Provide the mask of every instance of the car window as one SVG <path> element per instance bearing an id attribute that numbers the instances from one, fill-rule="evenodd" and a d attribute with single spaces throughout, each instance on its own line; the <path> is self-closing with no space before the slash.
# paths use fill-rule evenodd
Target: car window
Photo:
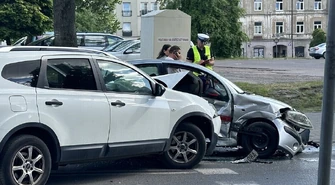
<path id="1" fill-rule="evenodd" d="M 104 47 L 106 45 L 105 36 L 101 35 L 86 35 L 85 38 L 85 46 L 90 47 Z"/>
<path id="2" fill-rule="evenodd" d="M 77 35 L 77 45 L 80 46 L 85 46 L 85 40 L 84 36 L 81 35 Z"/>
<path id="3" fill-rule="evenodd" d="M 111 52 L 119 52 L 124 50 L 130 46 L 132 44 L 133 44 L 134 41 L 132 40 L 126 40 L 128 41 L 123 41 L 123 42 L 111 50 Z"/>
<path id="4" fill-rule="evenodd" d="M 13 82 L 24 85 L 34 87 L 36 87 L 40 70 L 40 62 L 41 61 L 38 60 L 34 61 L 28 61 L 9 64 L 8 64 L 3 68 L 2 73 L 2 77 Z"/>
<path id="5" fill-rule="evenodd" d="M 124 93 L 130 93 L 148 95 L 152 95 L 152 89 L 150 83 L 150 81 L 143 76 L 141 74 L 134 70 L 129 67 L 117 63 L 106 61 L 99 60 L 98 63 L 107 91 L 119 92 Z"/>
<path id="6" fill-rule="evenodd" d="M 151 76 L 157 76 L 159 75 L 159 71 L 157 65 L 151 64 L 153 65 L 139 65 L 135 66 L 137 67 L 143 71 L 147 74 Z"/>
<path id="7" fill-rule="evenodd" d="M 88 59 L 51 59 L 47 61 L 47 78 L 49 87 L 52 88 L 77 89 L 84 90 L 97 90 L 96 84 L 92 69 Z"/>
<path id="8" fill-rule="evenodd" d="M 138 43 L 134 45 L 129 48 L 129 49 L 133 51 L 133 53 L 140 53 L 140 43 Z"/>
<path id="9" fill-rule="evenodd" d="M 121 38 L 111 36 L 107 36 L 108 43 L 109 45 L 114 43 L 122 39 L 119 39 Z"/>

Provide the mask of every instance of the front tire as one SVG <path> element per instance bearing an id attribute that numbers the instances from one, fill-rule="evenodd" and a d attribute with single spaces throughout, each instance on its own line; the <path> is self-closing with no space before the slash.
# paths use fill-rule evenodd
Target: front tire
<path id="1" fill-rule="evenodd" d="M 278 147 L 278 136 L 277 131 L 273 126 L 268 123 L 262 122 L 255 122 L 246 127 L 246 131 L 249 132 L 253 132 L 259 134 L 261 134 L 261 136 L 248 135 L 246 134 L 242 135 L 242 146 L 244 151 L 249 153 L 253 150 L 256 150 L 258 154 L 259 158 L 267 158 L 273 155 L 274 154 Z"/>
<path id="2" fill-rule="evenodd" d="M 200 163 L 204 156 L 206 151 L 206 144 L 205 137 L 201 130 L 196 126 L 190 123 L 186 123 L 178 127 L 173 135 L 169 148 L 166 152 L 163 153 L 163 161 L 168 168 L 187 169 L 192 168 L 196 165 Z"/>
<path id="3" fill-rule="evenodd" d="M 51 170 L 51 156 L 47 146 L 42 140 L 34 136 L 28 135 L 21 135 L 13 138 L 6 144 L 5 149 L 0 156 L 1 159 L 0 164 L 0 184 L 11 185 L 18 185 L 22 184 L 27 185 L 45 185 L 49 177 Z"/>

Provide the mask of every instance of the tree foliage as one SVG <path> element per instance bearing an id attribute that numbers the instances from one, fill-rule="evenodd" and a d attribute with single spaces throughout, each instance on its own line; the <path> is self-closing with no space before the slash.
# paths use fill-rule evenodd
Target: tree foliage
<path id="1" fill-rule="evenodd" d="M 52 25 L 52 17 L 53 13 L 52 8 L 52 0 L 0 0 L 0 40 L 6 40 L 8 45 L 10 45 L 10 39 L 12 38 L 16 39 L 20 37 L 26 36 L 30 36 L 41 35 L 45 31 L 51 29 Z"/>
<path id="2" fill-rule="evenodd" d="M 321 29 L 315 29 L 312 34 L 312 38 L 313 37 L 310 43 L 310 47 L 313 47 L 322 43 L 325 43 L 326 41 L 326 33 Z"/>
<path id="3" fill-rule="evenodd" d="M 243 16 L 244 10 L 238 6 L 239 0 L 169 0 L 160 0 L 161 8 L 174 9 L 178 9 L 190 15 L 191 17 L 191 38 L 194 42 L 196 41 L 197 33 L 207 33 L 210 37 L 211 47 L 215 56 L 229 58 L 233 56 L 241 56 L 241 45 L 243 41 L 247 41 L 248 39 L 247 35 L 241 29 L 242 26 L 238 19 Z"/>
<path id="4" fill-rule="evenodd" d="M 120 27 L 120 22 L 116 18 L 116 16 L 113 11 L 114 11 L 117 3 L 121 3 L 121 0 L 96 0 L 92 1 L 80 0 L 76 0 L 76 26 L 77 32 L 100 32 L 115 33 Z"/>

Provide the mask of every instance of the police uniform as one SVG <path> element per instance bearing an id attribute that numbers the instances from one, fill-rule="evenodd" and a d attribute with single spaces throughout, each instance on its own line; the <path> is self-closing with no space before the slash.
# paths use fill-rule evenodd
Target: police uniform
<path id="1" fill-rule="evenodd" d="M 186 59 L 192 61 L 192 62 L 197 64 L 202 60 L 208 60 L 212 58 L 213 56 L 210 47 L 205 45 L 203 49 L 198 48 L 197 45 L 195 45 L 188 50 L 187 57 Z M 198 35 L 198 39 L 202 42 L 206 42 L 209 40 L 209 36 L 208 35 L 199 33 Z M 204 66 L 211 70 L 213 70 L 213 66 L 208 64 L 204 64 Z"/>

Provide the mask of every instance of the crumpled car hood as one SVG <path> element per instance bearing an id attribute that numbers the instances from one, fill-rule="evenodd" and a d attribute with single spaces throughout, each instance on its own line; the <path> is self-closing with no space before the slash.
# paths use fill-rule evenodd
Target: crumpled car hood
<path id="1" fill-rule="evenodd" d="M 243 106 L 251 108 L 252 107 L 254 112 L 256 110 L 269 112 L 274 113 L 278 112 L 280 109 L 284 108 L 288 108 L 292 109 L 293 108 L 289 105 L 285 103 L 268 97 L 264 97 L 259 95 L 251 94 L 237 94 L 234 99 L 235 100 L 234 104 L 240 106 L 244 107 Z"/>

